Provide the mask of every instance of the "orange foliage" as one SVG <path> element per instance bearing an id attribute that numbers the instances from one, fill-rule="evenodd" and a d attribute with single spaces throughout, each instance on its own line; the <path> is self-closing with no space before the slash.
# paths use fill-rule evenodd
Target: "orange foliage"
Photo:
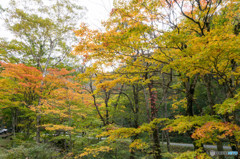
<path id="1" fill-rule="evenodd" d="M 221 122 L 211 121 L 212 122 L 208 122 L 201 127 L 197 129 L 196 130 L 192 136 L 194 139 L 198 139 L 210 142 L 216 142 L 216 140 L 223 139 L 227 137 L 234 136 L 240 139 L 240 133 L 239 135 L 240 129 L 240 128 L 238 125 L 226 122 L 225 123 Z"/>

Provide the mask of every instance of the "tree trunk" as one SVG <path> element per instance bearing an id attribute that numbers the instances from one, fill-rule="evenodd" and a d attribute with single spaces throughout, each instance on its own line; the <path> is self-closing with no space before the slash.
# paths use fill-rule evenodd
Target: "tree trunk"
<path id="1" fill-rule="evenodd" d="M 71 127 L 72 126 L 71 121 L 72 120 L 71 115 L 71 106 L 69 97 L 68 86 L 67 89 L 67 93 L 66 91 L 67 95 L 68 109 L 68 116 L 69 114 L 68 122 L 68 126 Z M 69 144 L 68 142 L 69 146 L 69 150 L 71 153 L 72 149 L 72 137 L 71 130 L 68 131 L 69 139 Z"/>
<path id="2" fill-rule="evenodd" d="M 98 108 L 96 100 L 96 96 L 92 93 L 94 92 L 92 83 L 92 79 L 90 76 L 90 85 L 89 83 L 90 89 L 90 93 L 92 94 L 94 105 L 99 116 L 102 121 L 104 126 L 106 125 L 105 119 L 103 117 L 99 109 Z"/>
<path id="3" fill-rule="evenodd" d="M 92 95 L 94 103 L 94 105 L 101 120 L 102 120 L 104 127 L 106 124 L 106 123 L 103 117 L 100 112 L 100 110 L 99 110 L 96 102 L 96 98 L 95 95 Z"/>
<path id="4" fill-rule="evenodd" d="M 153 87 L 153 81 L 151 80 L 149 84 L 148 84 L 150 100 L 151 112 L 151 121 L 153 121 L 156 117 L 157 119 L 157 115 L 158 111 L 156 107 L 156 102 L 157 96 L 156 98 L 156 93 L 154 93 L 152 89 Z M 158 128 L 153 128 L 153 136 L 152 134 L 153 140 L 153 155 L 154 159 L 160 159 L 162 158 L 161 153 L 160 143 L 159 138 Z"/>
<path id="5" fill-rule="evenodd" d="M 206 87 L 207 91 L 208 104 L 209 104 L 211 110 L 211 114 L 214 115 L 215 115 L 215 112 L 213 107 L 215 104 L 214 100 L 212 96 L 212 92 L 211 89 L 212 91 L 211 87 L 212 89 L 211 82 L 211 76 L 209 75 L 205 75 L 204 78 L 204 83 Z"/>
<path id="6" fill-rule="evenodd" d="M 12 109 L 12 132 L 14 137 L 15 137 L 16 131 L 16 124 L 15 111 L 16 110 Z"/>
<path id="7" fill-rule="evenodd" d="M 159 135 L 158 130 L 156 127 L 153 131 L 153 139 L 154 143 L 153 148 L 154 150 L 153 155 L 154 159 L 161 159 L 162 158 L 161 154 L 161 150 L 160 146 Z"/>
<path id="8" fill-rule="evenodd" d="M 193 110 L 194 95 L 195 89 L 197 83 L 198 77 L 200 75 L 195 75 L 194 78 L 188 78 L 188 81 L 184 83 L 185 89 L 186 89 L 185 94 L 186 92 L 187 106 L 187 110 L 186 115 L 188 116 L 192 116 L 194 115 Z M 190 136 L 193 142 L 194 148 L 194 150 L 201 149 L 204 151 L 206 150 L 204 148 L 203 145 L 202 143 L 199 147 L 196 143 L 195 139 L 192 138 L 192 135 L 194 131 L 194 127 L 193 130 L 189 131 L 188 135 Z"/>
<path id="9" fill-rule="evenodd" d="M 106 115 L 105 114 L 106 118 L 106 125 L 110 124 L 109 123 L 109 109 L 108 111 L 109 107 L 108 102 L 110 98 L 110 91 L 106 92 L 108 91 L 104 90 L 105 96 L 105 105 L 106 111 L 105 109 Z"/>
<path id="10" fill-rule="evenodd" d="M 170 144 L 170 140 L 169 133 L 170 132 L 166 131 L 166 135 L 167 147 L 168 152 L 171 152 Z"/>
<path id="11" fill-rule="evenodd" d="M 146 110 L 148 121 L 149 123 L 151 121 L 149 113 L 150 112 L 149 108 L 148 95 L 144 87 L 143 86 L 143 91 L 145 100 Z"/>
<path id="12" fill-rule="evenodd" d="M 138 121 L 139 105 L 139 89 L 137 84 L 136 86 L 134 85 L 131 87 L 133 88 L 134 104 L 134 108 L 132 109 L 134 114 L 134 121 L 133 126 L 134 128 L 138 128 L 139 126 Z M 135 152 L 132 150 L 131 149 L 130 155 L 130 159 L 135 159 Z M 134 135 L 136 136 L 133 136 L 132 141 L 133 143 L 137 138 L 138 140 L 138 135 Z"/>
<path id="13" fill-rule="evenodd" d="M 239 159 L 239 155 L 240 151 L 239 152 L 238 146 L 239 146 L 237 141 L 235 137 L 236 136 L 233 136 L 229 137 L 229 140 L 232 151 L 237 151 L 238 153 L 238 155 L 234 156 L 235 159 Z"/>
<path id="14" fill-rule="evenodd" d="M 220 151 L 224 151 L 222 141 L 218 141 L 217 144 L 217 150 Z M 220 159 L 225 159 L 225 156 L 224 155 L 220 155 L 219 158 Z"/>
<path id="15" fill-rule="evenodd" d="M 216 114 L 213 107 L 215 104 L 214 100 L 212 96 L 212 92 L 211 77 L 212 79 L 211 75 L 205 75 L 204 78 L 204 83 L 206 87 L 207 91 L 208 104 L 211 110 L 211 115 L 215 115 Z M 222 141 L 219 140 L 216 144 L 217 144 L 217 149 L 218 151 L 222 151 L 224 150 L 223 147 Z M 224 155 L 220 155 L 219 158 L 220 159 L 225 159 Z"/>
<path id="16" fill-rule="evenodd" d="M 36 112 L 36 142 L 39 143 L 41 142 L 40 137 L 41 136 L 40 133 L 40 123 L 41 125 L 40 121 L 41 117 L 39 109 L 39 107 L 41 104 L 41 96 L 40 94 L 37 107 Z M 47 70 L 46 71 L 47 67 L 47 64 L 43 72 L 42 73 L 42 77 L 45 78 Z M 40 90 L 41 94 L 43 91 L 43 87 L 42 87 L 44 83 L 43 79 L 41 82 L 41 86 Z"/>
<path id="17" fill-rule="evenodd" d="M 169 133 L 167 129 L 166 131 L 163 132 L 165 132 L 165 136 L 167 144 L 167 148 L 168 152 L 172 151 L 170 149 L 170 142 Z M 167 104 L 165 101 L 165 110 L 164 117 L 167 118 L 168 118 L 168 113 Z"/>
<path id="18" fill-rule="evenodd" d="M 37 128 L 36 133 L 36 142 L 38 143 L 42 142 L 40 140 L 40 120 L 41 116 L 37 114 L 36 119 L 36 130 Z"/>
<path id="19" fill-rule="evenodd" d="M 28 117 L 29 122 L 28 120 L 27 128 L 26 135 L 25 139 L 28 139 L 30 135 L 30 128 L 32 121 L 31 122 L 29 118 Z"/>
<path id="20" fill-rule="evenodd" d="M 185 91 L 186 95 L 187 103 L 187 113 L 186 111 L 187 116 L 192 116 L 194 115 L 193 110 L 194 94 L 195 88 L 197 83 L 198 77 L 198 75 L 195 75 L 194 78 L 190 79 L 192 78 L 188 78 L 188 81 L 186 82 L 184 82 Z"/>
<path id="21" fill-rule="evenodd" d="M 194 96 L 193 98 L 194 94 L 194 89 L 189 89 L 191 90 L 187 90 L 186 94 L 187 104 L 187 113 L 186 111 L 187 116 L 193 116 L 193 104 L 194 98 L 193 100 Z"/>

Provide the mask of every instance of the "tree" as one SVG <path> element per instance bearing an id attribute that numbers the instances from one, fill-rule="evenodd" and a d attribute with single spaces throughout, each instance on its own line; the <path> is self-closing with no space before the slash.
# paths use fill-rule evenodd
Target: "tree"
<path id="1" fill-rule="evenodd" d="M 65 158 L 77 157 L 110 158 L 118 158 L 118 156 L 127 156 L 132 159 L 150 156 L 155 159 L 168 158 L 210 158 L 202 144 L 211 143 L 217 145 L 218 152 L 223 150 L 223 142 L 228 142 L 233 151 L 239 151 L 240 130 L 239 111 L 240 66 L 239 41 L 239 13 L 240 3 L 236 0 L 225 1 L 217 0 L 131 0 L 127 2 L 122 0 L 116 2 L 108 20 L 103 23 L 106 31 L 92 30 L 83 23 L 75 33 L 79 40 L 72 53 L 82 58 L 84 67 L 81 71 L 70 71 L 69 67 L 54 65 L 55 61 L 43 55 L 40 63 L 36 62 L 32 68 L 23 64 L 16 64 L 2 63 L 0 85 L 3 89 L 0 95 L 2 114 L 6 117 L 5 121 L 12 124 L 16 132 L 23 131 L 27 133 L 29 126 L 33 131 L 37 130 L 37 141 L 40 141 L 40 130 L 46 133 L 41 135 L 44 142 L 51 142 L 67 152 Z M 176 136 L 182 140 L 187 140 L 194 144 L 194 152 L 187 152 L 180 154 L 170 152 L 170 143 L 169 138 L 176 141 Z M 5 48 L 0 50 L 5 56 L 8 48 L 18 51 L 24 49 L 14 44 L 2 43 Z M 160 134 L 167 139 L 168 154 L 160 146 Z M 43 21 L 50 27 L 53 20 L 38 16 L 36 21 Z M 27 19 L 35 19 L 32 14 L 21 12 L 22 16 Z M 5 58 L 13 62 L 16 58 Z M 33 47 L 24 47 L 37 49 L 35 43 Z M 67 67 L 62 69 L 57 69 L 53 67 Z M 51 48 L 51 41 L 46 43 Z M 56 46 L 56 51 L 62 51 Z M 219 159 L 225 159 L 222 154 Z M 23 23 L 30 22 L 26 19 Z M 41 23 L 41 27 L 46 26 Z M 45 50 L 47 54 L 50 50 Z"/>
<path id="2" fill-rule="evenodd" d="M 214 114 L 213 106 L 214 104 L 211 95 L 211 82 L 209 77 L 215 78 L 219 84 L 226 88 L 225 94 L 225 98 L 233 97 L 237 88 L 239 87 L 238 82 L 238 74 L 236 70 L 238 67 L 238 62 L 235 62 L 235 59 L 239 59 L 238 49 L 235 47 L 239 45 L 237 34 L 234 31 L 236 20 L 235 18 L 230 18 L 230 15 L 235 15 L 239 14 L 233 9 L 233 12 L 226 12 L 227 8 L 234 8 L 240 4 L 232 0 L 226 4 L 219 1 L 209 1 L 197 3 L 192 2 L 192 13 L 184 9 L 184 4 L 180 4 L 179 2 L 175 1 L 185 19 L 181 25 L 180 23 L 175 30 L 169 34 L 166 34 L 166 41 L 171 40 L 166 45 L 178 47 L 178 50 L 171 50 L 172 56 L 176 58 L 170 65 L 181 74 L 185 86 L 187 102 L 187 109 L 188 115 L 193 115 L 193 110 L 194 93 L 196 84 L 195 84 L 200 76 L 205 80 L 208 93 L 208 98 L 210 102 L 210 108 Z M 229 139 L 232 144 L 236 143 L 235 139 Z M 232 147 L 235 152 L 238 148 Z M 222 7 L 218 12 L 216 9 Z M 186 85 L 186 82 L 193 83 Z M 229 122 L 231 120 L 224 119 Z"/>
<path id="3" fill-rule="evenodd" d="M 195 110 L 198 103 L 195 101 L 195 91 L 202 77 L 206 80 L 206 86 L 208 90 L 208 96 L 210 108 L 214 114 L 213 106 L 214 104 L 211 99 L 211 81 L 205 77 L 210 76 L 217 79 L 220 88 L 223 83 L 227 89 L 226 97 L 232 97 L 238 85 L 238 60 L 233 59 L 239 59 L 237 46 L 239 45 L 238 37 L 236 31 L 238 25 L 237 18 L 229 18 L 239 14 L 236 10 L 228 14 L 223 10 L 234 7 L 239 2 L 233 1 L 227 3 L 220 1 L 161 1 L 144 1 L 130 1 L 127 4 L 123 1 L 119 1 L 111 13 L 110 19 L 104 23 L 106 28 L 106 32 L 102 33 L 90 30 L 85 26 L 80 30 L 76 32 L 78 36 L 83 37 L 79 44 L 73 52 L 84 56 L 88 60 L 93 60 L 102 65 L 113 65 L 114 60 L 120 69 L 114 69 L 114 74 L 125 74 L 133 81 L 144 80 L 144 85 L 147 85 L 150 97 L 151 115 L 151 120 L 157 117 L 157 113 L 156 98 L 154 94 L 154 84 L 160 81 L 157 75 L 161 74 L 165 74 L 169 75 L 168 83 L 160 82 L 164 90 L 169 91 L 173 77 L 174 75 L 182 87 L 179 87 L 181 92 L 183 92 L 186 103 L 185 115 L 190 118 L 203 113 Z M 198 145 L 192 135 L 195 129 L 194 125 L 188 132 L 194 143 L 196 150 L 204 147 Z M 160 153 L 156 153 L 155 158 L 161 158 Z M 155 139 L 156 146 L 159 142 L 157 136 Z M 164 102 L 167 96 L 163 96 Z M 161 23 L 163 27 L 158 27 Z M 206 123 L 208 120 L 203 119 Z"/>
<path id="4" fill-rule="evenodd" d="M 21 125 L 26 133 L 26 137 L 27 139 L 32 125 L 34 121 L 35 114 L 30 110 L 30 106 L 37 104 L 37 101 L 40 95 L 41 97 L 40 91 L 41 81 L 43 80 L 42 75 L 40 71 L 33 67 L 28 67 L 22 64 L 9 64 L 1 63 L 1 67 L 3 70 L 1 73 L 1 99 L 2 103 L 1 105 L 3 113 L 10 109 L 11 113 L 11 117 L 10 120 L 12 123 L 13 134 L 20 131 L 22 129 L 18 126 Z M 3 114 L 7 115 L 6 113 Z"/>
<path id="5" fill-rule="evenodd" d="M 73 31 L 76 26 L 78 19 L 82 17 L 83 9 L 72 1 L 64 0 L 57 0 L 53 2 L 41 1 L 34 0 L 30 3 L 26 1 L 18 1 L 12 0 L 9 5 L 9 8 L 5 9 L 3 13 L 2 17 L 8 30 L 14 35 L 14 39 L 9 42 L 4 40 L 1 45 L 1 49 L 3 52 L 1 55 L 1 59 L 7 62 L 18 63 L 22 63 L 36 67 L 46 74 L 46 69 L 49 67 L 54 67 L 62 63 L 66 63 L 67 61 L 72 62 L 72 55 L 70 54 L 71 46 L 74 42 L 75 38 L 74 37 Z"/>
<path id="6" fill-rule="evenodd" d="M 47 3 L 43 1 L 31 1 L 32 5 L 18 1 L 12 0 L 10 4 L 11 7 L 5 11 L 4 19 L 8 29 L 15 35 L 16 39 L 9 42 L 2 42 L 2 60 L 9 62 L 20 63 L 24 63 L 27 65 L 34 66 L 41 70 L 43 78 L 48 74 L 47 69 L 50 67 L 55 67 L 62 63 L 66 63 L 66 60 L 72 62 L 72 60 L 66 57 L 71 57 L 70 51 L 71 51 L 70 43 L 68 42 L 73 42 L 74 37 L 71 32 L 75 26 L 80 14 L 79 13 L 82 9 L 81 7 L 67 0 L 57 1 L 53 3 Z M 40 142 L 40 131 L 37 125 L 37 142 Z M 37 124 L 40 125 L 40 116 L 37 116 Z M 42 102 L 39 98 L 39 104 Z M 35 9 L 34 6 L 38 6 Z"/>

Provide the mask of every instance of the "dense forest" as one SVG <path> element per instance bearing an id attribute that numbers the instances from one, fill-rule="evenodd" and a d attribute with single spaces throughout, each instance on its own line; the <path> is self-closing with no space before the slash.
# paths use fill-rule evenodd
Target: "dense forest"
<path id="1" fill-rule="evenodd" d="M 85 23 L 78 24 L 87 10 L 79 4 L 78 0 L 11 0 L 8 8 L 0 7 L 0 14 L 6 28 L 14 37 L 10 39 L 0 39 L 0 159 L 62 159 L 81 158 L 91 159 L 95 158 L 104 159 L 205 159 L 217 158 L 222 159 L 228 158 L 238 159 L 240 152 L 240 21 L 240 0 L 116 0 L 108 20 L 102 22 L 104 29 L 93 29 Z M 216 152 L 233 152 L 229 155 L 216 154 Z"/>

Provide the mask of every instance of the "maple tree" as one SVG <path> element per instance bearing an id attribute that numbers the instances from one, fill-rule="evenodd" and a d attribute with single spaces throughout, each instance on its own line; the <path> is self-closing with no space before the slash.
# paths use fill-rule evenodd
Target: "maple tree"
<path id="1" fill-rule="evenodd" d="M 70 53 L 71 49 L 70 44 L 66 42 L 69 41 L 74 42 L 74 37 L 71 33 L 76 24 L 76 22 L 79 17 L 79 11 L 83 9 L 79 6 L 66 0 L 60 1 L 56 1 L 52 4 L 45 1 L 32 1 L 30 5 L 21 1 L 12 0 L 9 4 L 10 6 L 9 8 L 4 10 L 3 15 L 7 29 L 11 31 L 15 35 L 15 39 L 9 42 L 4 40 L 1 43 L 1 60 L 8 62 L 17 63 L 24 63 L 30 66 L 34 66 L 38 68 L 42 73 L 43 79 L 47 74 L 47 69 L 50 67 L 54 67 L 64 65 L 70 61 L 71 62 L 76 60 Z M 37 142 L 40 142 L 40 116 L 37 116 Z M 39 97 L 39 104 L 41 104 L 41 97 Z M 61 14 L 66 12 L 68 14 Z M 32 7 L 36 5 L 36 8 Z M 41 83 L 43 84 L 43 80 Z"/>
<path id="2" fill-rule="evenodd" d="M 192 104 L 193 102 L 194 92 L 198 76 L 203 77 L 207 85 L 208 91 L 208 97 L 211 110 L 212 114 L 215 113 L 213 109 L 214 102 L 211 96 L 211 78 L 216 78 L 220 85 L 224 84 L 227 89 L 225 96 L 225 98 L 233 97 L 235 90 L 239 85 L 234 82 L 238 82 L 238 75 L 234 73 L 235 68 L 238 66 L 237 61 L 235 64 L 235 59 L 239 59 L 236 46 L 239 40 L 235 41 L 238 37 L 236 33 L 233 28 L 236 26 L 231 23 L 236 19 L 229 19 L 229 21 L 221 22 L 220 21 L 225 19 L 230 14 L 237 14 L 235 11 L 226 13 L 224 9 L 234 7 L 236 2 L 232 1 L 228 4 L 222 8 L 218 15 L 214 16 L 212 14 L 216 13 L 217 6 L 218 8 L 220 4 L 217 0 L 215 3 L 211 2 L 207 2 L 198 7 L 195 12 L 185 12 L 181 9 L 182 14 L 187 18 L 185 24 L 177 28 L 176 30 L 181 38 L 177 38 L 181 41 L 176 41 L 175 37 L 171 36 L 176 46 L 182 43 L 184 47 L 180 47 L 178 51 L 174 55 L 178 55 L 178 58 L 180 53 L 180 58 L 173 61 L 173 65 L 176 71 L 177 69 L 182 75 L 184 71 L 185 72 L 183 80 L 184 80 L 186 92 L 187 104 L 188 115 L 193 115 Z M 186 80 L 191 82 L 191 77 L 194 83 L 186 86 Z M 239 148 L 232 146 L 232 150 L 236 151 Z M 219 32 L 224 26 L 224 31 L 220 35 Z M 231 142 L 236 143 L 234 137 L 229 141 Z M 184 67 L 182 60 L 189 67 Z M 183 34 L 181 36 L 181 30 L 183 30 Z M 188 39 L 183 38 L 186 35 Z M 197 14 L 199 18 L 195 18 Z M 202 9 L 203 5 L 206 8 Z M 229 45 L 226 48 L 225 45 Z M 235 78 L 237 80 L 232 80 Z M 180 4 L 176 2 L 178 5 Z"/>
<path id="3" fill-rule="evenodd" d="M 26 126 L 28 134 L 29 136 L 29 131 L 30 127 L 29 126 L 33 123 L 32 114 L 29 110 L 29 107 L 34 104 L 36 104 L 36 100 L 37 100 L 40 94 L 40 90 L 39 90 L 41 82 L 40 82 L 42 79 L 41 72 L 35 68 L 31 67 L 26 67 L 25 65 L 21 64 L 9 64 L 1 63 L 1 67 L 5 69 L 1 72 L 1 87 L 2 85 L 1 94 L 2 106 L 3 112 L 6 108 L 11 110 L 12 125 L 13 133 L 15 134 L 17 128 L 21 123 L 17 123 L 20 121 L 24 121 L 27 123 L 22 123 L 25 126 L 24 124 L 29 124 Z M 19 119 L 18 114 L 21 114 L 24 113 L 25 117 L 23 115 L 23 119 Z"/>
<path id="4" fill-rule="evenodd" d="M 42 74 L 39 70 L 19 64 L 1 64 L 4 69 L 1 75 L 3 78 L 0 84 L 9 89 L 9 84 L 13 83 L 12 90 L 8 91 L 6 89 L 2 89 L 3 93 L 1 107 L 5 113 L 10 108 L 13 112 L 11 114 L 14 120 L 11 120 L 13 125 L 14 133 L 16 127 L 16 132 L 22 131 L 26 132 L 26 137 L 29 138 L 32 133 L 36 131 L 36 126 L 43 132 L 41 138 L 58 142 L 64 139 L 64 142 L 67 143 L 69 151 L 73 146 L 73 138 L 79 133 L 85 132 L 86 130 L 94 121 L 93 117 L 88 117 L 91 110 L 89 106 L 88 96 L 86 96 L 80 85 L 72 82 L 73 78 L 70 74 L 71 72 L 63 69 L 63 70 L 50 69 L 48 75 L 42 80 Z M 41 122 L 38 126 L 36 116 L 41 115 Z M 70 136 L 59 137 L 61 132 L 67 133 Z M 39 97 L 41 97 L 41 102 L 39 105 Z M 44 81 L 44 85 L 42 85 L 42 81 Z M 49 134 L 48 136 L 44 135 L 47 133 Z M 6 99 L 7 95 L 10 97 Z"/>
<path id="5" fill-rule="evenodd" d="M 60 65 L 57 70 L 54 59 L 44 57 L 36 63 L 25 63 L 35 67 L 30 67 L 23 64 L 16 64 L 6 63 L 6 61 L 14 63 L 23 62 L 4 56 L 13 51 L 24 51 L 22 46 L 15 45 L 14 41 L 8 44 L 3 42 L 1 51 L 5 62 L 2 63 L 0 84 L 3 88 L 0 95 L 2 111 L 5 120 L 12 123 L 16 134 L 22 130 L 29 136 L 28 130 L 37 131 L 38 142 L 41 133 L 42 142 L 51 142 L 63 149 L 65 158 L 117 158 L 121 156 L 133 158 L 149 157 L 157 159 L 166 158 L 210 158 L 204 143 L 216 145 L 218 151 L 224 151 L 223 143 L 227 143 L 233 151 L 239 151 L 239 124 L 239 87 L 240 72 L 239 35 L 239 13 L 240 3 L 236 0 L 212 0 L 208 1 L 186 0 L 131 0 L 127 2 L 122 0 L 115 3 L 108 20 L 104 22 L 104 31 L 90 29 L 86 24 L 82 24 L 79 29 L 74 31 L 80 42 L 73 48 L 72 55 L 82 58 L 82 67 L 76 71 L 70 69 L 73 65 Z M 176 141 L 177 137 L 192 143 L 195 151 L 189 151 L 179 154 L 170 143 Z M 55 49 L 61 48 L 67 46 L 67 43 L 63 44 L 60 40 Z M 47 24 L 51 19 L 36 17 L 40 21 Z M 162 134 L 162 141 L 168 142 L 166 148 L 160 145 L 160 138 Z M 24 17 L 34 19 L 31 14 L 25 13 Z M 226 157 L 220 154 L 219 159 L 223 159 Z M 235 154 L 236 159 L 240 156 Z"/>
<path id="6" fill-rule="evenodd" d="M 119 80 L 125 81 L 122 74 L 126 74 L 129 78 L 133 73 L 132 81 L 147 81 L 142 85 L 147 85 L 150 97 L 151 115 L 150 119 L 153 120 L 156 116 L 157 110 L 155 105 L 156 99 L 152 90 L 154 85 L 156 72 L 165 73 L 171 72 L 167 86 L 171 83 L 172 71 L 179 74 L 178 80 L 180 80 L 186 101 L 186 116 L 194 116 L 195 112 L 194 108 L 195 102 L 195 91 L 199 81 L 203 78 L 207 87 L 209 104 L 212 114 L 215 114 L 214 107 L 214 102 L 211 96 L 211 78 L 217 78 L 219 85 L 225 84 L 227 88 L 226 97 L 233 97 L 234 89 L 238 88 L 237 84 L 232 84 L 234 76 L 238 79 L 237 70 L 235 74 L 229 73 L 237 69 L 238 65 L 235 59 L 239 59 L 238 46 L 239 41 L 234 39 L 238 38 L 236 31 L 238 24 L 232 25 L 236 18 L 230 19 L 224 23 L 218 23 L 229 15 L 236 15 L 238 11 L 225 13 L 225 10 L 235 6 L 237 2 L 233 1 L 226 3 L 218 1 L 202 1 L 198 3 L 195 1 L 166 1 L 159 3 L 156 1 L 130 1 L 128 4 L 120 0 L 111 13 L 111 17 L 105 24 L 107 32 L 103 33 L 90 30 L 85 26 L 75 34 L 84 38 L 74 50 L 75 54 L 80 54 L 84 56 L 86 60 L 97 60 L 96 64 L 113 65 L 114 60 L 118 64 L 120 69 L 114 69 L 115 77 L 112 82 L 113 86 L 118 73 L 121 77 Z M 179 13 L 173 13 L 181 15 L 182 20 L 179 23 L 172 13 L 168 13 L 159 12 L 158 8 L 163 8 L 170 11 L 178 8 Z M 168 27 L 167 29 L 157 27 L 163 20 Z M 195 149 L 202 147 L 197 145 L 195 140 Z M 223 35 L 220 30 L 225 28 Z M 204 120 L 204 116 L 198 120 Z M 147 75 L 144 80 L 144 73 Z M 225 29 L 227 25 L 230 29 Z M 160 142 L 156 138 L 156 143 Z M 192 126 L 190 129 L 195 130 Z M 190 134 L 192 137 L 193 130 Z M 217 10 L 221 7 L 221 11 Z M 109 85 L 107 81 L 106 85 Z M 157 158 L 161 157 L 157 155 Z"/>

